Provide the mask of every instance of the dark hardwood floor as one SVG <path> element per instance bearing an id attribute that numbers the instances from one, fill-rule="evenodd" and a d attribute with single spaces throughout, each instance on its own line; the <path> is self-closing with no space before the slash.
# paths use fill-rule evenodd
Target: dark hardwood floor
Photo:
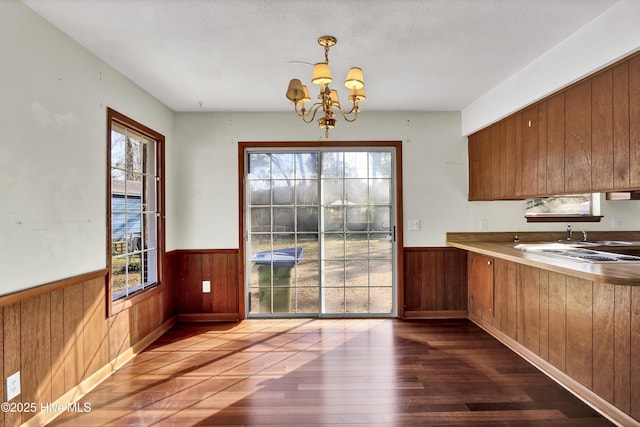
<path id="1" fill-rule="evenodd" d="M 283 320 L 249 320 L 237 323 L 179 324 L 81 400 L 93 409 L 87 413 L 64 413 L 50 425 L 95 426 L 100 425 L 119 426 L 393 426 L 606 426 L 609 422 L 468 320 L 406 321 L 387 319 L 350 320 L 309 319 Z"/>

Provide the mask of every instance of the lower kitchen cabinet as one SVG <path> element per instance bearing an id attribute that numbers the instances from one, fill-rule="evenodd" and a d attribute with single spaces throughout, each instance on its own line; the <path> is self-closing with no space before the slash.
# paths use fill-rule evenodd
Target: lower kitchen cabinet
<path id="1" fill-rule="evenodd" d="M 512 348 L 524 355 L 552 376 L 562 372 L 560 382 L 577 389 L 579 396 L 581 387 L 594 394 L 613 410 L 631 416 L 640 426 L 640 286 L 611 284 L 592 281 L 476 253 L 468 253 L 469 318 Z"/>
<path id="2" fill-rule="evenodd" d="M 468 257 L 469 303 L 469 309 L 475 315 L 487 320 L 493 319 L 494 305 L 494 258 L 474 253 L 470 253 Z"/>

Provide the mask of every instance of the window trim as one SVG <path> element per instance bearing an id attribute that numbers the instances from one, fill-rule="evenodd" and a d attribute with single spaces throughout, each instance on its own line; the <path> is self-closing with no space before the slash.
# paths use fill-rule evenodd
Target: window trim
<path id="1" fill-rule="evenodd" d="M 134 120 L 110 108 L 107 108 L 107 143 L 106 180 L 107 184 L 106 201 L 106 216 L 107 220 L 106 233 L 106 253 L 107 273 L 105 281 L 105 292 L 106 316 L 110 317 L 131 307 L 141 301 L 160 293 L 164 277 L 165 255 L 165 166 L 164 162 L 165 156 L 165 136 Z M 131 129 L 147 137 L 156 141 L 156 169 L 159 179 L 156 197 L 157 208 L 159 215 L 157 222 L 156 238 L 157 262 L 157 279 L 156 283 L 128 297 L 112 301 L 112 244 L 111 235 L 112 231 L 111 214 L 111 144 L 111 131 L 113 122 Z"/>

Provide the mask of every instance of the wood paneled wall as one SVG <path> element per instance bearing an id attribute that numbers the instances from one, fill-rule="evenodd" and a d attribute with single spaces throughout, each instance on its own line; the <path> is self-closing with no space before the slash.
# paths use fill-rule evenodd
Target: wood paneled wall
<path id="1" fill-rule="evenodd" d="M 470 307 L 470 318 L 490 331 L 494 328 L 526 348 L 536 355 L 636 420 L 640 420 L 640 286 L 617 285 L 594 282 L 507 261 L 495 259 L 495 309 L 493 317 L 479 316 L 474 308 Z"/>
<path id="2" fill-rule="evenodd" d="M 52 404 L 83 384 L 87 386 L 87 381 L 100 381 L 99 375 L 104 371 L 104 376 L 109 374 L 117 358 L 130 351 L 135 346 L 166 329 L 173 310 L 168 294 L 168 285 L 146 298 L 140 298 L 137 303 L 110 318 L 106 318 L 105 300 L 106 296 L 105 281 L 107 270 L 94 272 L 9 295 L 0 297 L 0 317 L 2 321 L 0 329 L 0 370 L 5 378 L 20 370 L 21 376 L 21 394 L 10 402 L 35 403 L 37 411 L 7 412 L 0 414 L 0 426 L 16 426 L 31 420 L 33 425 L 41 425 L 56 413 L 47 414 L 40 411 L 40 404 Z M 0 393 L 5 401 L 4 381 L 0 381 Z"/>
<path id="3" fill-rule="evenodd" d="M 209 250 L 178 250 L 170 253 L 168 257 L 168 267 L 174 284 L 176 305 L 179 320 L 189 321 L 208 320 L 238 320 L 244 317 L 241 308 L 240 298 L 244 298 L 240 291 L 243 285 L 239 280 L 239 251 L 235 249 L 213 249 Z M 211 281 L 211 292 L 205 294 L 202 290 L 202 281 Z"/>
<path id="4" fill-rule="evenodd" d="M 456 248 L 446 247 L 413 247 L 404 249 L 403 265 L 404 269 L 404 318 L 467 317 L 467 252 Z"/>

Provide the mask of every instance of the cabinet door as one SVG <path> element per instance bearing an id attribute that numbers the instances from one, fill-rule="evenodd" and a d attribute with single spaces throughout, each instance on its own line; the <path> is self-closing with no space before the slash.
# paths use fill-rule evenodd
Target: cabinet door
<path id="1" fill-rule="evenodd" d="M 613 133 L 614 155 L 613 159 L 614 165 L 614 189 L 626 189 L 630 187 L 629 129 L 629 61 L 624 61 L 613 68 L 612 72 L 613 98 Z"/>
<path id="2" fill-rule="evenodd" d="M 614 189 L 613 180 L 613 162 L 614 150 L 613 127 L 613 89 L 612 70 L 608 69 L 597 75 L 592 78 L 592 121 L 591 125 L 592 137 L 592 165 L 591 169 L 592 177 L 592 190 L 610 190 Z"/>
<path id="3" fill-rule="evenodd" d="M 515 125 L 516 127 L 515 115 L 512 115 L 504 120 L 505 148 L 504 147 L 505 155 L 505 198 L 515 198 L 516 194 L 515 186 L 516 176 L 516 156 Z"/>
<path id="4" fill-rule="evenodd" d="M 494 259 L 491 257 L 474 253 L 469 253 L 468 261 L 469 299 L 469 311 L 477 316 L 481 317 L 488 320 L 492 320 L 494 308 Z"/>
<path id="5" fill-rule="evenodd" d="M 564 193 L 565 178 L 564 171 L 565 135 L 564 116 L 565 106 L 564 91 L 549 98 L 547 102 L 547 190 L 548 194 L 560 194 Z"/>
<path id="6" fill-rule="evenodd" d="M 565 91 L 565 193 L 577 193 L 588 192 L 592 189 L 591 174 L 591 80 L 589 79 L 570 88 Z"/>
<path id="7" fill-rule="evenodd" d="M 539 103 L 538 108 L 538 128 L 537 167 L 537 195 L 543 196 L 547 195 L 547 148 L 548 128 L 547 121 L 548 117 L 547 108 L 547 102 L 546 100 Z"/>
<path id="8" fill-rule="evenodd" d="M 636 56 L 629 60 L 629 96 L 630 132 L 629 150 L 630 154 L 630 188 L 640 188 L 640 56 Z"/>
<path id="9" fill-rule="evenodd" d="M 492 160 L 492 152 L 493 150 L 491 137 L 493 128 L 489 127 L 469 136 L 468 141 L 469 173 L 469 193 L 468 198 L 470 201 L 477 200 L 491 200 L 493 195 Z"/>
<path id="10" fill-rule="evenodd" d="M 538 129 L 539 125 L 538 112 L 538 106 L 537 104 L 523 111 L 522 118 L 522 194 L 526 196 L 534 196 L 538 194 L 537 186 L 538 178 L 538 173 L 537 169 L 538 163 Z"/>
<path id="11" fill-rule="evenodd" d="M 491 145 L 491 188 L 489 196 L 489 200 L 496 200 L 500 198 L 500 183 L 501 179 L 500 164 L 500 128 L 497 122 L 490 127 L 491 131 L 490 133 Z"/>

